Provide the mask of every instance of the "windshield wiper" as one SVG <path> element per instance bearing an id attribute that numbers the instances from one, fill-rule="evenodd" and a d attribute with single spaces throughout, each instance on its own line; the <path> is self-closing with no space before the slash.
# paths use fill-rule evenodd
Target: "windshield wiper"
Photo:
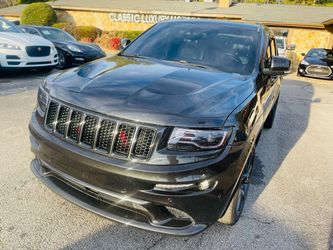
<path id="1" fill-rule="evenodd" d="M 189 62 L 185 60 L 173 60 L 163 59 L 163 61 L 165 61 L 177 63 L 191 66 L 205 69 L 211 69 L 213 68 L 205 65 L 192 63 L 193 62 Z"/>
<path id="2" fill-rule="evenodd" d="M 125 54 L 121 53 L 120 56 L 134 58 L 143 58 L 145 57 L 138 54 L 135 53 L 131 54 Z"/>
<path id="3" fill-rule="evenodd" d="M 174 61 L 176 62 L 187 65 L 200 68 L 207 69 L 211 69 L 211 67 L 205 65 L 199 64 L 194 63 L 186 61 L 187 60 L 180 60 L 178 61 Z"/>

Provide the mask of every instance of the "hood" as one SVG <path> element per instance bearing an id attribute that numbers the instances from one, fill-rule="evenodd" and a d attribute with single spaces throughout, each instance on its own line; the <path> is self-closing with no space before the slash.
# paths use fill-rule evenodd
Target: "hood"
<path id="1" fill-rule="evenodd" d="M 251 77 L 217 71 L 192 68 L 172 63 L 164 63 L 139 59 L 129 59 L 124 57 L 116 56 L 89 63 L 81 67 L 64 72 L 50 78 L 46 88 L 51 96 L 80 107 L 119 118 L 161 125 L 202 127 L 217 126 L 222 126 L 225 120 L 231 112 L 254 91 L 254 83 Z"/>
<path id="2" fill-rule="evenodd" d="M 309 57 L 305 57 L 304 60 L 306 60 L 308 63 L 313 64 L 327 66 L 332 66 L 333 64 L 333 60 L 330 60 L 326 58 L 323 59 L 319 58 Z"/>
<path id="3" fill-rule="evenodd" d="M 84 43 L 76 41 L 59 41 L 53 40 L 55 41 L 51 41 L 55 44 L 56 47 L 65 47 L 68 45 L 73 45 L 77 47 L 83 51 L 83 53 L 92 52 L 96 53 L 97 52 L 101 53 L 105 54 L 104 53 L 98 45 L 90 43 Z"/>
<path id="4" fill-rule="evenodd" d="M 19 46 L 52 46 L 52 43 L 49 41 L 43 38 L 38 36 L 25 33 L 2 32 L 0 32 L 0 33 L 0 41 L 8 42 L 9 43 Z"/>

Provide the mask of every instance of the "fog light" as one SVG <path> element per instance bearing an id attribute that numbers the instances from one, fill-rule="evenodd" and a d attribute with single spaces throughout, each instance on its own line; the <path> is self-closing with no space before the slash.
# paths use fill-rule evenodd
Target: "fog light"
<path id="1" fill-rule="evenodd" d="M 173 191 L 184 190 L 189 189 L 195 186 L 193 183 L 189 183 L 191 184 L 156 184 L 154 188 L 154 190 L 167 191 Z"/>
<path id="2" fill-rule="evenodd" d="M 210 184 L 208 180 L 207 180 L 200 182 L 198 185 L 198 189 L 202 191 L 208 189 L 210 186 Z"/>

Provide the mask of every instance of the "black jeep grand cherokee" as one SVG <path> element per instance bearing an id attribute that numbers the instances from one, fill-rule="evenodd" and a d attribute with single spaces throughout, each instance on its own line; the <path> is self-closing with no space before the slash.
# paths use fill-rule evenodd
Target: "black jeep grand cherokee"
<path id="1" fill-rule="evenodd" d="M 274 37 L 264 26 L 209 20 L 174 20 L 158 23 L 125 48 L 116 56 L 92 62 L 81 67 L 50 76 L 40 88 L 38 94 L 38 105 L 32 116 L 30 126 L 32 150 L 36 156 L 32 163 L 32 171 L 49 188 L 71 202 L 110 219 L 140 228 L 173 235 L 192 235 L 200 232 L 218 220 L 233 225 L 239 218 L 242 211 L 250 180 L 255 149 L 262 127 L 272 127 L 279 96 L 281 75 L 289 71 L 289 59 L 278 57 Z"/>

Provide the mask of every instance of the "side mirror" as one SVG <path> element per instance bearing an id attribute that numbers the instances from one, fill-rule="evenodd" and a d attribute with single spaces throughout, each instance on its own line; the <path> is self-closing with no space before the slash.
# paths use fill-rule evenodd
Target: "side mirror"
<path id="1" fill-rule="evenodd" d="M 307 55 L 305 53 L 301 53 L 302 57 L 303 56 Z"/>
<path id="2" fill-rule="evenodd" d="M 271 58 L 270 68 L 268 68 L 264 69 L 263 73 L 267 75 L 276 76 L 280 75 L 284 75 L 290 73 L 290 71 L 291 61 L 288 59 L 284 57 L 275 56 Z"/>
<path id="3" fill-rule="evenodd" d="M 121 49 L 125 49 L 131 42 L 131 40 L 126 38 L 122 39 L 121 40 Z"/>
<path id="4" fill-rule="evenodd" d="M 288 45 L 286 49 L 289 50 L 295 50 L 296 49 L 296 45 L 295 44 L 292 44 Z"/>

